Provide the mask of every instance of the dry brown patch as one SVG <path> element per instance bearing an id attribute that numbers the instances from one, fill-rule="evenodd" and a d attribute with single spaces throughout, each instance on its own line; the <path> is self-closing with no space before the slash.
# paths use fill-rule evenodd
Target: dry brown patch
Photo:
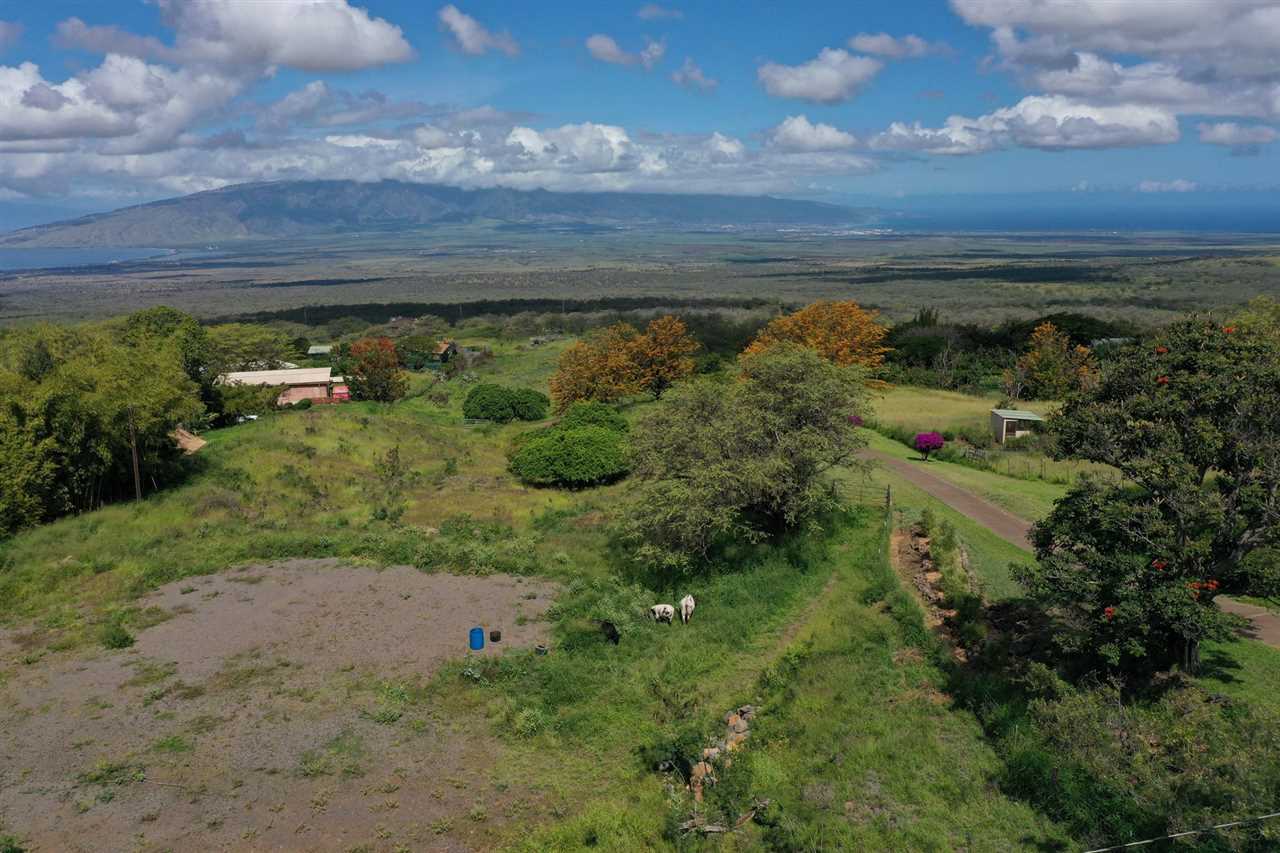
<path id="1" fill-rule="evenodd" d="M 114 653 L 99 649 L 48 655 L 33 665 L 18 665 L 0 688 L 0 824 L 41 850 L 190 849 L 235 850 L 343 850 L 363 845 L 370 849 L 459 850 L 489 847 L 505 822 L 526 809 L 535 792 L 495 784 L 490 772 L 502 751 L 485 720 L 448 720 L 424 698 L 402 699 L 448 660 L 467 654 L 467 630 L 475 625 L 502 629 L 502 642 L 480 654 L 491 655 L 545 641 L 544 613 L 557 589 L 549 583 L 507 576 L 469 577 L 423 573 L 406 566 L 378 571 L 312 559 L 177 582 L 157 590 L 139 605 L 166 609 L 174 618 L 138 632 L 134 648 Z"/>

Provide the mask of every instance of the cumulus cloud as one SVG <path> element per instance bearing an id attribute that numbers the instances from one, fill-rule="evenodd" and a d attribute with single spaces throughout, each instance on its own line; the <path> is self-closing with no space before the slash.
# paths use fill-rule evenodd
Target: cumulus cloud
<path id="1" fill-rule="evenodd" d="M 1183 193 L 1196 191 L 1199 187 L 1195 182 L 1183 179 L 1177 179 L 1169 181 L 1144 180 L 1136 186 L 1137 191 L 1144 193 Z"/>
<path id="2" fill-rule="evenodd" d="M 441 26 L 452 34 L 458 46 L 463 52 L 473 55 L 481 55 L 493 49 L 509 56 L 517 56 L 521 50 L 514 38 L 507 32 L 496 33 L 487 29 L 474 18 L 462 12 L 455 6 L 451 4 L 442 8 L 438 15 Z"/>
<path id="3" fill-rule="evenodd" d="M 880 60 L 851 54 L 842 49 L 824 48 L 815 59 L 797 66 L 789 66 L 771 62 L 762 65 L 758 70 L 758 79 L 770 95 L 828 104 L 833 104 L 849 100 L 859 92 L 876 76 L 884 65 Z"/>
<path id="4" fill-rule="evenodd" d="M 706 75 L 703 70 L 691 58 L 687 57 L 681 67 L 671 74 L 671 79 L 677 84 L 683 87 L 708 92 L 715 90 L 719 86 L 719 81 Z"/>
<path id="5" fill-rule="evenodd" d="M 1095 105 L 1054 95 L 1026 97 L 1016 105 L 975 118 L 951 116 L 938 128 L 895 122 L 887 130 L 871 138 L 870 145 L 873 150 L 919 152 L 952 155 L 975 154 L 999 148 L 1018 146 L 1050 150 L 1126 147 L 1177 142 L 1180 136 L 1177 118 L 1170 112 L 1153 107 L 1137 105 Z"/>
<path id="6" fill-rule="evenodd" d="M 1280 131 L 1266 125 L 1242 125 L 1232 122 L 1202 123 L 1197 126 L 1200 142 L 1229 147 L 1236 156 L 1260 154 L 1260 147 L 1280 139 Z"/>
<path id="7" fill-rule="evenodd" d="M 1028 84 L 1049 92 L 1119 102 L 1162 104 L 1181 113 L 1265 117 L 1280 115 L 1280 87 L 1277 80 L 1274 46 L 1280 39 L 1280 7 L 1272 0 L 1124 0 L 950 0 L 954 9 L 969 23 L 989 27 L 1000 66 L 1022 75 Z"/>
<path id="8" fill-rule="evenodd" d="M 485 121 L 467 122 L 462 112 L 434 117 L 431 123 L 380 130 L 354 129 L 284 136 L 265 146 L 246 138 L 239 130 L 208 136 L 188 135 L 169 148 L 122 158 L 83 149 L 33 152 L 18 150 L 0 157 L 0 188 L 29 193 L 66 191 L 72 178 L 77 193 L 190 192 L 244 181 L 310 178 L 436 182 L 465 187 L 503 186 L 523 189 L 706 192 L 796 192 L 819 177 L 868 173 L 877 167 L 872 161 L 851 151 L 792 150 L 770 145 L 750 147 L 737 138 L 718 132 L 704 135 L 636 134 L 621 126 L 589 122 L 537 128 L 493 110 L 468 112 Z"/>
<path id="9" fill-rule="evenodd" d="M 650 71 L 665 55 L 665 42 L 646 39 L 646 45 L 641 51 L 634 53 L 623 50 L 612 37 L 604 34 L 594 34 L 586 40 L 585 45 L 592 58 L 608 63 L 631 66 L 638 65 Z"/>
<path id="10" fill-rule="evenodd" d="M 246 3 L 235 0 L 155 0 L 176 35 L 173 47 L 155 38 L 138 36 L 116 27 L 90 26 L 75 17 L 60 23 L 57 30 L 58 43 L 100 53 L 114 53 L 175 63 L 210 63 L 229 67 L 262 66 L 285 66 L 310 71 L 347 71 L 409 60 L 414 55 L 400 28 L 342 0 L 312 0 L 303 6 L 287 3 Z"/>
<path id="11" fill-rule="evenodd" d="M 1023 29 L 1065 45 L 1106 53 L 1146 55 L 1195 59 L 1203 63 L 1243 69 L 1253 66 L 1258 59 L 1274 61 L 1274 45 L 1280 37 L 1280 11 L 1271 0 L 1122 0 L 951 0 L 951 6 L 968 23 L 996 28 Z"/>
<path id="12" fill-rule="evenodd" d="M 805 115 L 789 116 L 768 133 L 768 144 L 781 149 L 795 151 L 826 151 L 853 148 L 857 143 L 856 136 L 824 123 L 811 123 Z"/>
<path id="13" fill-rule="evenodd" d="M 683 12 L 677 9 L 663 6 L 658 4 L 650 3 L 639 8 L 636 13 L 636 17 L 646 21 L 666 19 L 681 19 L 684 17 Z"/>
<path id="14" fill-rule="evenodd" d="M 860 33 L 849 40 L 849 46 L 858 52 L 896 59 L 922 57 L 927 55 L 948 52 L 948 47 L 942 43 L 931 43 L 912 33 L 898 39 L 884 32 L 876 34 Z"/>

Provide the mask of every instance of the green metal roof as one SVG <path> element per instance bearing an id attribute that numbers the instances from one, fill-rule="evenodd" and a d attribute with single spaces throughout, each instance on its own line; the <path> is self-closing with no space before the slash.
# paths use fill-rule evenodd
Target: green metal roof
<path id="1" fill-rule="evenodd" d="M 1044 421 L 1044 417 L 1033 412 L 1023 410 L 1001 409 L 992 409 L 991 412 L 1005 419 L 1015 420 Z"/>

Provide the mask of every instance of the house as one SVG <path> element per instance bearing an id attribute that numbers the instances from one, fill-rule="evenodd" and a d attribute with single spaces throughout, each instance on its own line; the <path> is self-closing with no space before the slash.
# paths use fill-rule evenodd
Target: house
<path id="1" fill-rule="evenodd" d="M 308 349 L 307 353 L 308 357 L 329 356 L 333 349 L 332 345 L 311 345 Z"/>
<path id="2" fill-rule="evenodd" d="M 272 370 L 241 371 L 224 374 L 218 378 L 217 383 L 229 385 L 283 386 L 285 387 L 277 399 L 277 405 L 291 405 L 305 399 L 319 401 L 328 399 L 331 395 L 330 387 L 332 383 L 331 367 L 303 368 Z"/>
<path id="3" fill-rule="evenodd" d="M 458 349 L 455 341 L 451 340 L 442 340 L 437 345 L 432 354 L 432 360 L 441 363 L 448 363 L 453 357 L 457 355 Z"/>
<path id="4" fill-rule="evenodd" d="M 1041 416 L 1031 411 L 1007 409 L 991 409 L 991 422 L 994 439 L 999 443 L 1004 443 L 1009 439 L 1030 435 L 1033 431 L 1034 425 L 1046 420 Z"/>

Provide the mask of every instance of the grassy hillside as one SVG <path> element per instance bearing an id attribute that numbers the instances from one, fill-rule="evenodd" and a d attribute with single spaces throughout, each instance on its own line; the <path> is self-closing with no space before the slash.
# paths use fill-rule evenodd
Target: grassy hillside
<path id="1" fill-rule="evenodd" d="M 690 816 L 690 802 L 666 791 L 670 777 L 653 770 L 656 759 L 697 753 L 726 710 L 748 702 L 760 707 L 750 745 L 700 809 L 730 820 L 764 799 L 772 804 L 725 849 L 751 849 L 766 843 L 795 847 L 1002 849 L 1066 839 L 1060 830 L 992 785 L 1001 767 L 972 715 L 952 708 L 941 691 L 945 680 L 915 606 L 886 565 L 883 514 L 867 507 L 828 521 L 824 531 L 733 555 L 732 567 L 651 590 L 621 568 L 608 539 L 607 522 L 627 484 L 575 493 L 524 488 L 506 473 L 504 451 L 511 437 L 529 425 L 465 426 L 460 411 L 467 383 L 415 375 L 409 399 L 390 406 L 355 404 L 284 413 L 210 433 L 196 473 L 182 487 L 25 532 L 1 546 L 0 619 L 26 650 L 17 667 L 61 666 L 84 655 L 100 657 L 99 626 L 117 621 L 137 635 L 176 614 L 138 603 L 145 591 L 184 577 L 293 556 L 337 556 L 368 565 L 409 563 L 425 571 L 508 572 L 557 579 L 565 589 L 548 615 L 555 651 L 546 657 L 523 652 L 453 664 L 425 682 L 387 682 L 376 672 L 334 673 L 320 700 L 297 707 L 325 730 L 383 732 L 358 709 L 373 704 L 392 733 L 416 720 L 479 720 L 502 749 L 475 745 L 494 765 L 481 770 L 508 802 L 508 814 L 484 816 L 489 788 L 461 791 L 476 804 L 430 831 L 524 849 L 678 849 L 689 845 L 673 827 Z M 497 357 L 480 369 L 481 379 L 543 388 L 559 352 L 555 346 L 530 350 L 490 341 Z M 652 625 L 640 615 L 649 603 L 689 593 L 700 601 L 689 628 Z M 138 774 L 161 770 L 163 751 L 120 757 Z M 624 632 L 620 646 L 604 643 L 595 623 L 612 618 Z M 322 774 L 341 755 L 303 754 L 300 765 Z M 387 453 L 397 447 L 403 471 L 388 474 Z M 451 738 L 479 738 L 470 726 L 450 726 Z M 159 705 L 139 711 L 145 719 L 173 716 Z M 0 691 L 15 672 L 0 670 Z"/>

